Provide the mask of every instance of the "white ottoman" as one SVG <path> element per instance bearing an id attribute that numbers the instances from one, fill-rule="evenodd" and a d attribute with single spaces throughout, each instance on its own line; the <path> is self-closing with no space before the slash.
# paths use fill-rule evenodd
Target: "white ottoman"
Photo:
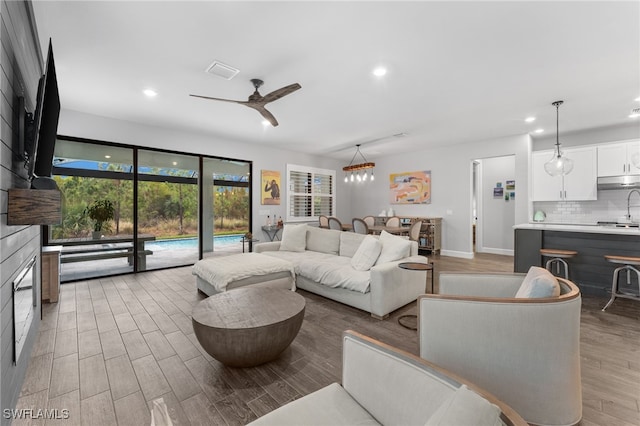
<path id="1" fill-rule="evenodd" d="M 255 286 L 290 289 L 295 292 L 295 274 L 294 265 L 288 261 L 256 253 L 245 253 L 233 255 L 203 259 L 195 263 L 191 273 L 196 276 L 196 284 L 199 291 L 209 296 L 232 289 L 250 285 Z"/>

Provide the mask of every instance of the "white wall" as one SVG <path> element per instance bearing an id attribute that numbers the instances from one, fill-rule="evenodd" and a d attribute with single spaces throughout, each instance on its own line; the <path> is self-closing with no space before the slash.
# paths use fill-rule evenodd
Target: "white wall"
<path id="1" fill-rule="evenodd" d="M 481 194 L 477 194 L 481 201 L 481 208 L 478 212 L 479 222 L 476 230 L 481 237 L 477 240 L 476 251 L 496 254 L 513 255 L 514 240 L 513 229 L 515 222 L 515 202 L 518 198 L 520 184 L 516 180 L 516 190 L 506 190 L 506 180 L 515 180 L 515 155 L 506 156 L 489 158 L 479 160 L 480 166 L 480 172 Z M 495 198 L 492 191 L 498 182 L 502 183 L 503 193 L 515 192 L 516 196 L 514 200 L 505 201 L 504 196 Z"/>
<path id="2" fill-rule="evenodd" d="M 352 198 L 351 209 L 354 216 L 376 215 L 384 208 L 389 208 L 389 174 L 408 171 L 431 170 L 432 176 L 432 204 L 416 205 L 392 205 L 398 215 L 443 217 L 442 254 L 469 258 L 473 257 L 472 245 L 471 216 L 472 192 L 472 163 L 474 159 L 511 155 L 515 156 L 515 175 L 517 195 L 514 205 L 516 223 L 528 222 L 529 212 L 529 163 L 531 140 L 530 135 L 518 135 L 508 137 L 411 152 L 400 152 L 396 155 L 375 160 L 376 181 L 348 187 Z"/>
<path id="3" fill-rule="evenodd" d="M 88 114 L 70 110 L 62 110 L 57 134 L 68 136 L 183 152 L 223 157 L 253 162 L 253 234 L 263 241 L 267 237 L 261 234 L 260 226 L 266 224 L 266 214 L 285 217 L 287 191 L 286 178 L 286 163 L 334 170 L 337 171 L 336 193 L 337 193 L 336 216 L 351 219 L 351 204 L 340 176 L 342 162 L 331 158 L 319 156 L 229 140 L 223 140 L 207 135 L 173 130 Z M 282 178 L 280 206 L 260 206 L 261 185 L 260 173 L 262 169 L 280 171 Z M 263 215 L 259 215 L 260 211 L 268 212 Z"/>

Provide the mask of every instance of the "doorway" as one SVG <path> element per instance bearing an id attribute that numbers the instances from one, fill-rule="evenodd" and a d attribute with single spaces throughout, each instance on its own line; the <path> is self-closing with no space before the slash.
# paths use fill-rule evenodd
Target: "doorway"
<path id="1" fill-rule="evenodd" d="M 515 223 L 515 199 L 516 195 L 515 168 L 515 155 L 492 157 L 472 160 L 472 190 L 471 217 L 472 247 L 474 253 L 486 253 L 506 255 L 513 255 L 513 227 Z"/>

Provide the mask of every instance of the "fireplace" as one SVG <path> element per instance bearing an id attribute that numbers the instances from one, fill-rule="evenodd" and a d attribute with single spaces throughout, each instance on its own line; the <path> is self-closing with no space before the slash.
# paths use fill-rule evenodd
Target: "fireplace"
<path id="1" fill-rule="evenodd" d="M 34 317 L 35 309 L 37 305 L 36 292 L 36 257 L 33 257 L 19 274 L 13 284 L 13 319 L 14 341 L 14 365 L 18 362 Z"/>

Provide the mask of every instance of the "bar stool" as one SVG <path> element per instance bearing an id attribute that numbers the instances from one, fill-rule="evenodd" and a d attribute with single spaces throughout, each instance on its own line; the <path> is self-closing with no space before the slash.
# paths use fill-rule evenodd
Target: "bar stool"
<path id="1" fill-rule="evenodd" d="M 640 301 L 640 295 L 630 293 L 620 292 L 618 285 L 618 277 L 621 270 L 627 270 L 627 286 L 631 286 L 631 270 L 636 273 L 638 280 L 638 289 L 640 293 L 640 271 L 635 266 L 640 266 L 640 257 L 619 256 L 613 255 L 604 255 L 605 259 L 609 262 L 624 265 L 614 269 L 611 294 L 611 298 L 601 311 L 605 311 L 613 302 L 617 297 Z"/>
<path id="2" fill-rule="evenodd" d="M 540 254 L 544 257 L 552 257 L 545 263 L 545 268 L 551 272 L 553 264 L 557 265 L 556 266 L 556 274 L 560 274 L 560 265 L 563 265 L 564 269 L 564 278 L 569 279 L 568 269 L 568 265 L 564 259 L 571 258 L 579 253 L 575 251 L 556 249 L 550 249 L 544 248 L 540 250 Z"/>

